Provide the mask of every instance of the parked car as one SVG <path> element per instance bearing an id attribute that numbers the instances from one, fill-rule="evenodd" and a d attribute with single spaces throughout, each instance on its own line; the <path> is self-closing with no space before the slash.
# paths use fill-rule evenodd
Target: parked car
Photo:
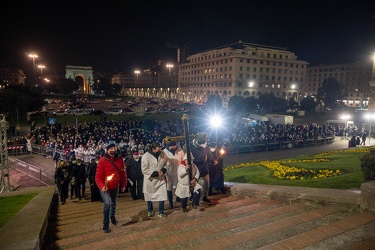
<path id="1" fill-rule="evenodd" d="M 90 115 L 103 115 L 105 112 L 103 110 L 97 109 L 95 111 L 94 109 L 91 113 L 90 111 Z"/>
<path id="2" fill-rule="evenodd" d="M 89 112 L 84 111 L 86 110 L 81 109 L 77 109 L 70 111 L 71 116 L 72 115 L 77 116 L 87 115 Z"/>
<path id="3" fill-rule="evenodd" d="M 69 113 L 64 110 L 56 110 L 53 112 L 53 116 L 67 116 L 68 114 Z"/>
<path id="4" fill-rule="evenodd" d="M 151 107 L 147 107 L 146 109 L 145 107 L 145 113 L 148 114 L 152 114 L 156 113 L 156 112 L 155 108 Z"/>
<path id="5" fill-rule="evenodd" d="M 56 112 L 56 109 L 52 108 L 48 108 L 48 112 L 51 117 L 53 114 L 55 110 Z"/>
<path id="6" fill-rule="evenodd" d="M 83 110 L 87 113 L 85 114 L 90 114 L 93 110 L 94 112 L 94 108 L 92 107 L 86 107 L 81 110 Z"/>
<path id="7" fill-rule="evenodd" d="M 119 104 L 113 104 L 109 106 L 109 109 L 112 110 L 118 110 L 122 109 L 122 106 Z"/>
<path id="8" fill-rule="evenodd" d="M 158 113 L 163 114 L 171 112 L 170 111 L 170 109 L 166 108 L 159 108 L 157 112 Z"/>
<path id="9" fill-rule="evenodd" d="M 126 107 L 127 108 L 122 109 L 122 113 L 125 114 L 134 114 L 134 110 L 130 108 Z"/>
<path id="10" fill-rule="evenodd" d="M 104 111 L 106 113 L 104 114 L 111 115 L 118 115 L 122 114 L 122 110 L 108 110 Z"/>
<path id="11" fill-rule="evenodd" d="M 137 102 L 134 102 L 128 105 L 129 108 L 141 105 Z"/>
<path id="12" fill-rule="evenodd" d="M 31 118 L 32 117 L 39 116 L 48 116 L 51 114 L 47 111 L 38 111 L 30 113 Z"/>

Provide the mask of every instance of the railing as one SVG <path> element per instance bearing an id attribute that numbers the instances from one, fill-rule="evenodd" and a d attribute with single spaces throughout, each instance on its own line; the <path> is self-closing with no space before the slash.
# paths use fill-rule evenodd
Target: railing
<path id="1" fill-rule="evenodd" d="M 13 157 L 9 156 L 8 159 L 8 164 L 12 164 L 13 165 L 9 167 L 12 167 L 18 171 L 23 173 L 34 179 L 38 180 L 43 184 L 47 186 L 55 185 L 54 184 L 54 175 L 47 172 L 31 164 L 25 162 Z"/>
<path id="2" fill-rule="evenodd" d="M 275 142 L 254 143 L 246 144 L 236 143 L 226 148 L 227 154 L 233 154 L 250 153 L 266 151 L 285 149 L 291 148 L 311 146 L 317 146 L 326 144 L 333 143 L 335 138 L 333 137 L 323 137 L 325 138 L 309 139 L 300 139 L 283 141 Z"/>

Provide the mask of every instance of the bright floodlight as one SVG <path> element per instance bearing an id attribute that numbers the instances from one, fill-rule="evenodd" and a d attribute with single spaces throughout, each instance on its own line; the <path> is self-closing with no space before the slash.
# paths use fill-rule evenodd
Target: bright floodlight
<path id="1" fill-rule="evenodd" d="M 222 123 L 222 120 L 220 116 L 216 115 L 214 116 L 212 116 L 210 120 L 211 126 L 216 127 L 220 127 Z"/>
<path id="2" fill-rule="evenodd" d="M 350 119 L 350 116 L 346 114 L 347 115 L 343 115 L 340 117 L 344 120 L 346 120 Z"/>

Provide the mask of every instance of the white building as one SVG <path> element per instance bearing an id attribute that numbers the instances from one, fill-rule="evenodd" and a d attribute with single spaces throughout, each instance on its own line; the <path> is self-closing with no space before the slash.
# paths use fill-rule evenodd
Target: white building
<path id="1" fill-rule="evenodd" d="M 185 101 L 205 102 L 210 95 L 219 95 L 223 100 L 223 106 L 227 107 L 228 102 L 231 97 L 236 95 L 246 97 L 253 96 L 257 98 L 262 94 L 273 92 L 276 97 L 281 97 L 287 99 L 292 98 L 298 101 L 304 96 L 304 88 L 308 63 L 305 61 L 298 60 L 296 55 L 284 48 L 280 48 L 240 42 L 194 54 L 188 57 L 186 63 L 179 64 L 178 91 L 178 99 Z"/>
<path id="2" fill-rule="evenodd" d="M 344 90 L 347 96 L 343 100 L 344 104 L 350 107 L 367 107 L 370 96 L 370 87 L 369 82 L 371 81 L 372 69 L 372 61 L 370 62 L 361 62 L 346 64 L 325 65 L 313 66 L 309 66 L 307 70 L 307 77 L 304 96 L 315 96 L 319 88 L 326 79 L 333 77 L 344 86 Z"/>
<path id="3" fill-rule="evenodd" d="M 26 77 L 23 71 L 19 69 L 2 67 L 1 69 L 0 67 L 0 88 L 2 88 L 9 85 L 25 85 L 25 79 Z"/>

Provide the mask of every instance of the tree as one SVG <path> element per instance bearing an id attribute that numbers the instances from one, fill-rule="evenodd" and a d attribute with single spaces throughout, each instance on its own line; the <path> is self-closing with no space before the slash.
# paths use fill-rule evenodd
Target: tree
<path id="1" fill-rule="evenodd" d="M 318 104 L 314 99 L 313 97 L 309 96 L 308 96 L 304 98 L 300 101 L 300 109 L 303 110 L 310 112 L 308 111 L 314 111 L 315 109 Z"/>
<path id="2" fill-rule="evenodd" d="M 289 98 L 288 103 L 290 109 L 294 110 L 298 109 L 298 105 L 299 106 L 298 102 L 293 99 L 295 98 Z"/>
<path id="3" fill-rule="evenodd" d="M 218 112 L 222 109 L 222 98 L 220 96 L 216 95 L 210 95 L 206 103 L 206 107 L 210 109 L 211 111 Z"/>
<path id="4" fill-rule="evenodd" d="M 247 97 L 244 101 L 245 101 L 245 104 L 246 112 L 253 113 L 253 112 L 258 110 L 259 101 L 260 100 L 253 96 L 249 96 L 251 97 Z"/>
<path id="5" fill-rule="evenodd" d="M 77 91 L 79 88 L 79 84 L 77 84 L 74 80 L 70 79 L 63 78 L 56 82 L 56 88 L 58 91 L 58 92 L 66 95 L 70 94 L 74 91 Z"/>
<path id="6" fill-rule="evenodd" d="M 235 95 L 235 96 L 230 97 L 229 101 L 228 102 L 228 109 L 236 113 L 239 112 L 244 112 L 245 110 L 245 106 L 244 97 Z"/>
<path id="7" fill-rule="evenodd" d="M 322 86 L 318 88 L 318 92 L 316 96 L 316 98 L 324 104 L 324 111 L 328 108 L 335 109 L 338 105 L 338 100 L 342 100 L 343 98 L 343 94 L 344 88 L 342 84 L 336 80 L 336 78 L 331 77 L 323 81 Z"/>
<path id="8" fill-rule="evenodd" d="M 18 111 L 18 115 L 26 115 L 27 112 L 32 111 L 40 110 L 44 103 L 44 98 L 41 91 L 34 90 L 26 86 L 18 85 L 11 85 L 0 91 L 0 98 L 1 102 L 0 109 L 0 113 L 7 114 L 14 117 Z"/>
<path id="9" fill-rule="evenodd" d="M 275 104 L 276 98 L 274 94 L 275 93 L 266 93 L 259 96 L 259 106 L 261 110 L 267 113 L 267 112 L 271 112 L 273 107 Z"/>

